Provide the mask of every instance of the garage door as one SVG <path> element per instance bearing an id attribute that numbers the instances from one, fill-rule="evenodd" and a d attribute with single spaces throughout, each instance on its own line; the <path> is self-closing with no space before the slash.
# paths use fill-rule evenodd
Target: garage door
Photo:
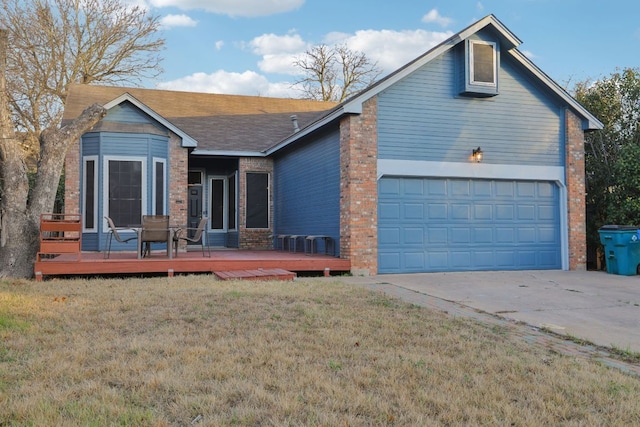
<path id="1" fill-rule="evenodd" d="M 427 178 L 384 177 L 379 182 L 379 215 L 378 219 L 379 273 L 450 271 L 548 269 L 561 269 L 561 257 L 559 205 L 559 189 L 553 182 Z"/>

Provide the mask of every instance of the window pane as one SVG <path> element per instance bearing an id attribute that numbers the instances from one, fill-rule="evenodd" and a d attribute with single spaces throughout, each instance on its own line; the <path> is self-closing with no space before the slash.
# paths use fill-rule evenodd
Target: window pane
<path id="1" fill-rule="evenodd" d="M 247 213 L 246 228 L 268 228 L 269 209 L 268 200 L 268 183 L 269 175 L 265 173 L 247 173 L 247 194 L 246 207 Z"/>
<path id="2" fill-rule="evenodd" d="M 494 73 L 495 69 L 494 64 L 494 49 L 492 45 L 489 44 L 473 43 L 473 62 L 474 72 L 473 81 L 483 83 L 495 83 Z"/>
<path id="3" fill-rule="evenodd" d="M 141 223 L 142 195 L 142 163 L 139 161 L 109 161 L 109 215 L 113 220 L 116 226 L 129 226 Z"/>
<path id="4" fill-rule="evenodd" d="M 164 196 L 165 192 L 164 173 L 164 163 L 160 162 L 155 162 L 155 215 L 164 215 Z"/>
<path id="5" fill-rule="evenodd" d="M 211 207 L 211 217 L 210 221 L 212 229 L 216 230 L 220 230 L 224 228 L 224 181 L 220 179 L 213 179 L 211 183 L 212 188 Z"/>
<path id="6" fill-rule="evenodd" d="M 95 195 L 95 160 L 90 160 L 85 162 L 85 191 L 84 200 L 85 204 L 84 209 L 84 225 L 85 229 L 95 229 L 95 214 L 94 210 L 96 193 Z"/>
<path id="7" fill-rule="evenodd" d="M 235 175 L 228 178 L 228 229 L 236 229 L 236 179 Z"/>

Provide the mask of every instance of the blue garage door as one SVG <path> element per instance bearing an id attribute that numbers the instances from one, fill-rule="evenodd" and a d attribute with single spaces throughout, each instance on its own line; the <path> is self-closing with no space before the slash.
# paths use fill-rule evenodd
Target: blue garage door
<path id="1" fill-rule="evenodd" d="M 378 219 L 379 273 L 494 270 L 561 269 L 561 257 L 559 203 L 559 189 L 553 182 L 427 178 L 384 177 L 379 182 L 379 215 Z"/>

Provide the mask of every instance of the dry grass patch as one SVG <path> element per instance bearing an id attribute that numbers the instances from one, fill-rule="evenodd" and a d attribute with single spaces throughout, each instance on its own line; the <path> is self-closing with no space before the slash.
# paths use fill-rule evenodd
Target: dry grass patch
<path id="1" fill-rule="evenodd" d="M 141 425 L 158 426 L 211 425 L 320 426 L 425 425 L 640 425 L 640 380 L 585 360 L 556 355 L 509 337 L 509 331 L 415 307 L 366 290 L 323 280 L 301 280 L 294 282 L 219 282 L 208 276 L 183 276 L 170 279 L 84 280 L 0 283 L 0 425 Z"/>

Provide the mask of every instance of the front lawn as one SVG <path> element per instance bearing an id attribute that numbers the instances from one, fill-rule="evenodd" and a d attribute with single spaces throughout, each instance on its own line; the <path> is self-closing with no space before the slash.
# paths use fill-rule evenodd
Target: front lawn
<path id="1" fill-rule="evenodd" d="M 308 426 L 541 425 L 640 425 L 640 379 L 589 361 L 554 354 L 511 337 L 508 330 L 402 303 L 371 291 L 321 279 L 305 279 L 292 282 L 222 282 L 205 275 L 168 278 L 25 281 L 0 281 L 0 425 L 71 426 L 81 425 L 216 426 Z"/>

